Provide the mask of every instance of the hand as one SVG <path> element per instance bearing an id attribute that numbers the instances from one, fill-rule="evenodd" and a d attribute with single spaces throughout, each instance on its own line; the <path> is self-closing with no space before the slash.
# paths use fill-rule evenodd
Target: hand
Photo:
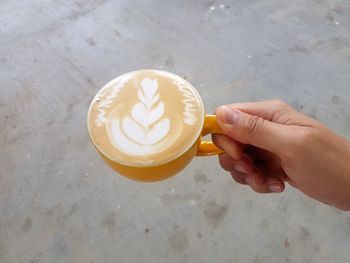
<path id="1" fill-rule="evenodd" d="M 344 210 L 350 210 L 350 142 L 344 138 L 337 135 L 317 121 L 298 112 L 285 103 L 277 100 L 272 101 L 234 104 L 219 107 L 216 112 L 218 124 L 225 134 L 213 134 L 213 142 L 226 153 L 219 155 L 219 161 L 223 169 L 230 172 L 235 181 L 242 184 L 247 184 L 255 191 L 259 193 L 278 193 L 283 191 L 287 182 L 307 195 L 322 202 Z"/>

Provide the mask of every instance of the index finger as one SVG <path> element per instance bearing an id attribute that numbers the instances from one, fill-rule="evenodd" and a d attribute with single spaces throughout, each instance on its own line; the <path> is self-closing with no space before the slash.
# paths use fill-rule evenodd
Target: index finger
<path id="1" fill-rule="evenodd" d="M 228 106 L 246 113 L 252 115 L 261 117 L 266 120 L 273 122 L 280 123 L 279 120 L 280 113 L 293 113 L 297 112 L 294 109 L 284 102 L 279 100 L 268 100 L 270 101 L 249 102 L 229 104 Z"/>

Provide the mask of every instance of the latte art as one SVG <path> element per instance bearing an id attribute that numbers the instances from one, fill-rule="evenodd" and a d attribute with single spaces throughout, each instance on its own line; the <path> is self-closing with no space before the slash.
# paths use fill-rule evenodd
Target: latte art
<path id="1" fill-rule="evenodd" d="M 182 154 L 195 143 L 200 134 L 204 116 L 201 99 L 193 87 L 185 80 L 173 74 L 161 71 L 151 70 L 142 70 L 133 72 L 120 76 L 109 83 L 98 92 L 91 104 L 88 116 L 88 126 L 91 137 L 99 151 L 112 160 L 124 164 L 134 166 L 145 166 L 161 164 L 173 160 Z"/>
<path id="2" fill-rule="evenodd" d="M 164 103 L 160 99 L 160 95 L 158 91 L 158 84 L 157 80 L 151 80 L 146 78 L 141 81 L 141 89 L 138 90 L 138 97 L 139 101 L 131 108 L 131 117 L 127 116 L 123 118 L 122 127 L 125 132 L 129 132 L 129 135 L 125 134 L 131 140 L 138 144 L 150 146 L 155 144 L 162 140 L 170 132 L 170 123 L 169 119 L 164 117 Z M 113 119 L 112 121 L 115 126 L 118 119 Z"/>

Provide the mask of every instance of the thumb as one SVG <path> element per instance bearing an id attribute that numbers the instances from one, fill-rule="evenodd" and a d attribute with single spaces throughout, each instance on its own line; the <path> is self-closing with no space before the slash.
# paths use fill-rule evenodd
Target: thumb
<path id="1" fill-rule="evenodd" d="M 278 124 L 264 119 L 261 117 L 248 114 L 228 106 L 220 106 L 216 112 L 218 124 L 225 134 L 239 142 L 252 145 L 269 151 L 278 154 L 284 149 L 286 149 L 290 143 L 290 136 L 288 132 L 289 128 L 287 125 Z"/>

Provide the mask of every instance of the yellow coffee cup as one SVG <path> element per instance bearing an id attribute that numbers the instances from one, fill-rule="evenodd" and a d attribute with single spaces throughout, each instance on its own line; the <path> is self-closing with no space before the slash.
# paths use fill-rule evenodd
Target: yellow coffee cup
<path id="1" fill-rule="evenodd" d="M 150 182 L 163 180 L 177 174 L 187 166 L 195 156 L 205 156 L 216 155 L 223 152 L 210 141 L 204 141 L 202 137 L 206 135 L 222 132 L 217 124 L 215 115 L 205 115 L 202 101 L 198 93 L 190 83 L 178 76 L 168 72 L 156 70 L 138 70 L 121 75 L 108 83 L 94 97 L 89 108 L 87 120 L 89 134 L 94 146 L 108 165 L 118 173 L 131 179 L 139 181 Z"/>

